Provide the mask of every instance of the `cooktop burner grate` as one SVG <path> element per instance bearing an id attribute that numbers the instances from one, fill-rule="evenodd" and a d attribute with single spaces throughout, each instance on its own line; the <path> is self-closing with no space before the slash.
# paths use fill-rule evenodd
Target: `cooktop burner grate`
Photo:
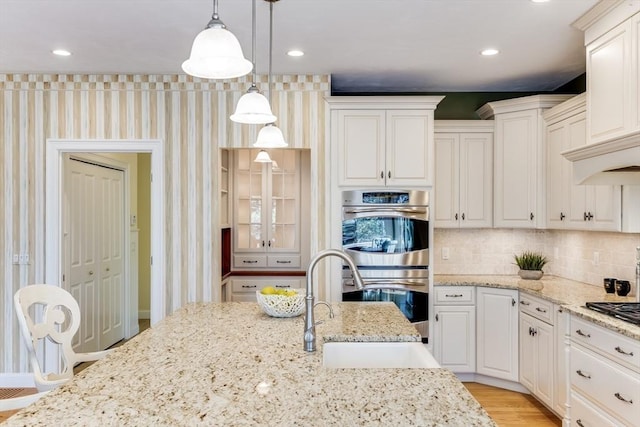
<path id="1" fill-rule="evenodd" d="M 609 315 L 628 322 L 640 325 L 640 303 L 610 302 L 587 302 L 586 307 L 593 310 Z"/>

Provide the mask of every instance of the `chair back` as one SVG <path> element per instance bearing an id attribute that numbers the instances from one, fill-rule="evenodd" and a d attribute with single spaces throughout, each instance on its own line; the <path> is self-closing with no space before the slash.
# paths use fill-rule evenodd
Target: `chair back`
<path id="1" fill-rule="evenodd" d="M 39 391 L 51 389 L 67 381 L 73 377 L 73 368 L 77 359 L 72 347 L 72 340 L 80 325 L 80 312 L 78 304 L 71 294 L 60 287 L 42 284 L 36 284 L 19 289 L 14 296 L 14 301 L 21 334 L 27 347 L 29 360 L 33 370 L 37 387 Z M 40 340 L 49 340 L 59 345 L 61 350 L 62 362 L 61 372 L 45 374 L 37 359 L 36 349 Z"/>

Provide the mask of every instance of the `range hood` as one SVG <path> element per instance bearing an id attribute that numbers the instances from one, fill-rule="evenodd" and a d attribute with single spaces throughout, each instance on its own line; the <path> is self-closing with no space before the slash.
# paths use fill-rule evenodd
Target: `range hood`
<path id="1" fill-rule="evenodd" d="M 640 185 L 640 134 L 634 134 L 623 138 L 590 144 L 563 152 L 564 157 L 573 163 L 573 181 L 577 184 L 636 185 Z"/>

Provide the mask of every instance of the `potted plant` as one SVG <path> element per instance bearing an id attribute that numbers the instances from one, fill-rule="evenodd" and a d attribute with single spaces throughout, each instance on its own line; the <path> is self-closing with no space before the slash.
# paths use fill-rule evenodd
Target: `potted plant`
<path id="1" fill-rule="evenodd" d="M 520 268 L 519 275 L 522 279 L 533 280 L 538 280 L 542 277 L 544 273 L 542 269 L 543 267 L 548 261 L 546 257 L 540 253 L 528 251 L 524 251 L 519 255 L 514 255 L 515 263 Z"/>

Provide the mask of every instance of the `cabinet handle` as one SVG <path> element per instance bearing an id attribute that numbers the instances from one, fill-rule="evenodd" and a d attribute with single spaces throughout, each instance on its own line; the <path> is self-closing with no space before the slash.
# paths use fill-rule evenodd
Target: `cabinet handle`
<path id="1" fill-rule="evenodd" d="M 563 313 L 563 310 L 561 306 L 559 309 L 558 307 L 558 312 L 561 313 Z"/>
<path id="2" fill-rule="evenodd" d="M 531 304 L 525 301 L 520 301 L 521 306 L 522 305 L 528 306 Z"/>
<path id="3" fill-rule="evenodd" d="M 381 171 L 380 176 L 381 179 L 385 178 L 384 177 L 384 171 Z"/>
<path id="4" fill-rule="evenodd" d="M 577 331 L 576 329 L 576 333 L 581 336 L 588 338 L 590 338 L 590 334 L 582 332 L 579 328 Z"/>
<path id="5" fill-rule="evenodd" d="M 243 260 L 242 262 L 246 264 L 253 264 L 259 262 L 256 260 Z"/>
<path id="6" fill-rule="evenodd" d="M 290 285 L 275 285 L 276 288 L 290 288 Z"/>
<path id="7" fill-rule="evenodd" d="M 619 392 L 618 394 L 617 391 L 614 395 L 617 399 L 627 403 L 633 404 L 633 400 L 631 399 L 628 400 L 621 396 Z"/>
<path id="8" fill-rule="evenodd" d="M 614 348 L 618 353 L 629 356 L 633 356 L 634 353 L 632 352 L 626 352 L 623 350 L 618 346 Z"/>
<path id="9" fill-rule="evenodd" d="M 281 264 L 289 264 L 292 262 L 289 260 L 277 260 L 276 263 Z"/>
<path id="10" fill-rule="evenodd" d="M 458 213 L 456 213 L 455 216 L 455 220 L 458 220 Z"/>
<path id="11" fill-rule="evenodd" d="M 585 427 L 583 423 L 582 424 L 581 419 L 577 419 L 576 422 L 576 424 L 580 427 Z"/>
<path id="12" fill-rule="evenodd" d="M 461 218 L 463 220 L 465 220 L 465 215 L 466 214 L 462 213 Z"/>
<path id="13" fill-rule="evenodd" d="M 586 221 L 587 221 L 587 214 L 585 211 L 583 215 L 583 220 Z"/>
<path id="14" fill-rule="evenodd" d="M 269 240 L 268 243 L 268 247 L 271 247 L 272 242 Z"/>
<path id="15" fill-rule="evenodd" d="M 515 299 L 512 298 L 512 307 L 515 306 L 516 302 Z"/>
<path id="16" fill-rule="evenodd" d="M 265 241 L 262 241 L 262 247 L 266 246 L 265 245 Z"/>
<path id="17" fill-rule="evenodd" d="M 534 215 L 531 211 L 530 216 L 530 220 L 533 220 L 534 219 Z"/>
<path id="18" fill-rule="evenodd" d="M 536 311 L 543 313 L 545 313 L 548 311 L 545 309 L 543 309 L 539 307 L 536 307 Z"/>
<path id="19" fill-rule="evenodd" d="M 591 379 L 591 376 L 582 372 L 581 370 L 577 370 L 576 373 L 582 377 L 589 379 Z"/>
<path id="20" fill-rule="evenodd" d="M 258 286 L 256 285 L 242 285 L 242 288 L 255 288 Z"/>
<path id="21" fill-rule="evenodd" d="M 464 295 L 462 294 L 447 294 L 444 296 L 449 297 L 456 298 L 461 297 Z"/>
<path id="22" fill-rule="evenodd" d="M 562 221 L 566 216 L 565 214 L 561 212 L 560 215 L 560 220 Z"/>
<path id="23" fill-rule="evenodd" d="M 588 220 L 592 220 L 594 216 L 593 215 L 591 212 L 588 212 L 588 216 L 587 214 Z"/>
<path id="24" fill-rule="evenodd" d="M 533 328 L 531 327 L 529 327 L 529 335 L 532 336 L 533 336 Z"/>
<path id="25" fill-rule="evenodd" d="M 437 313 L 435 316 L 435 320 L 438 321 L 439 321 L 439 317 Z"/>
<path id="26" fill-rule="evenodd" d="M 388 171 L 388 178 L 391 178 L 391 173 L 392 172 Z"/>

